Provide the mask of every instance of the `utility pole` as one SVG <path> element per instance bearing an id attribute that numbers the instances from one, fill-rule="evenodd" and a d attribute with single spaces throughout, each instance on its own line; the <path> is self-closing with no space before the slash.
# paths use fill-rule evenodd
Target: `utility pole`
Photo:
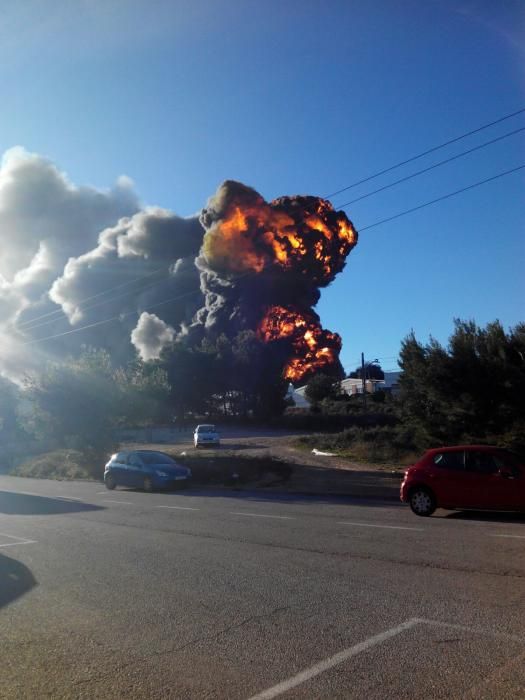
<path id="1" fill-rule="evenodd" d="M 365 367 L 364 354 L 362 351 L 361 356 L 361 371 L 362 389 L 363 401 L 363 405 L 366 409 L 366 388 Z"/>

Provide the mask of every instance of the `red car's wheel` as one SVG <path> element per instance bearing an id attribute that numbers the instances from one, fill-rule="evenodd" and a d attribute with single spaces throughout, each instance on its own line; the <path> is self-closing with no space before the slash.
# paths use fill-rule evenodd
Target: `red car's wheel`
<path id="1" fill-rule="evenodd" d="M 433 514 L 436 508 L 436 500 L 432 492 L 428 488 L 422 487 L 416 487 L 411 490 L 409 497 L 409 504 L 412 511 L 418 516 L 427 517 Z"/>

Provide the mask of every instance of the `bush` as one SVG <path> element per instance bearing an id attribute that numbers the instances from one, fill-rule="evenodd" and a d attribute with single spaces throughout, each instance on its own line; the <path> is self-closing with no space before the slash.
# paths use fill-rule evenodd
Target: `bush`
<path id="1" fill-rule="evenodd" d="M 300 437 L 298 441 L 303 446 L 335 452 L 350 459 L 363 462 L 380 463 L 407 463 L 413 461 L 427 447 L 425 435 L 421 433 L 418 426 L 397 425 L 378 425 L 370 427 L 353 426 L 335 434 L 323 434 Z"/>
<path id="2" fill-rule="evenodd" d="M 12 469 L 9 473 L 17 476 L 54 479 L 102 479 L 105 461 L 103 457 L 75 450 L 62 449 L 45 453 L 28 459 Z"/>

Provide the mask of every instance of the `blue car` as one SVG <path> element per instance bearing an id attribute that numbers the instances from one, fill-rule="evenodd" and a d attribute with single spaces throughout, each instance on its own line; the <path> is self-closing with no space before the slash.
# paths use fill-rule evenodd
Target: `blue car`
<path id="1" fill-rule="evenodd" d="M 105 487 L 111 490 L 118 486 L 135 487 L 150 492 L 157 489 L 166 489 L 186 485 L 192 476 L 191 469 L 178 464 L 168 455 L 162 452 L 145 450 L 136 450 L 134 451 L 124 451 L 114 454 L 105 466 L 104 477 Z"/>

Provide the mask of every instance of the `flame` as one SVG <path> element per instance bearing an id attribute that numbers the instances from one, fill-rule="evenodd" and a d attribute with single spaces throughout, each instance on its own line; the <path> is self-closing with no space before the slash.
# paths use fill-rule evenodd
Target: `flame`
<path id="1" fill-rule="evenodd" d="M 344 212 L 336 212 L 330 202 L 319 198 L 302 196 L 280 198 L 268 203 L 260 196 L 243 199 L 239 196 L 231 199 L 224 208 L 219 218 L 205 234 L 203 252 L 211 266 L 221 271 L 258 273 L 275 268 L 306 276 L 317 286 L 327 286 L 344 266 L 346 257 L 357 241 L 357 233 Z"/>
<path id="2" fill-rule="evenodd" d="M 293 352 L 285 367 L 283 374 L 284 378 L 295 383 L 300 381 L 308 374 L 326 367 L 335 363 L 341 348 L 341 339 L 337 334 L 323 329 L 315 315 L 277 305 L 268 308 L 258 328 L 258 336 L 264 341 L 269 343 L 281 340 L 289 340 Z"/>

